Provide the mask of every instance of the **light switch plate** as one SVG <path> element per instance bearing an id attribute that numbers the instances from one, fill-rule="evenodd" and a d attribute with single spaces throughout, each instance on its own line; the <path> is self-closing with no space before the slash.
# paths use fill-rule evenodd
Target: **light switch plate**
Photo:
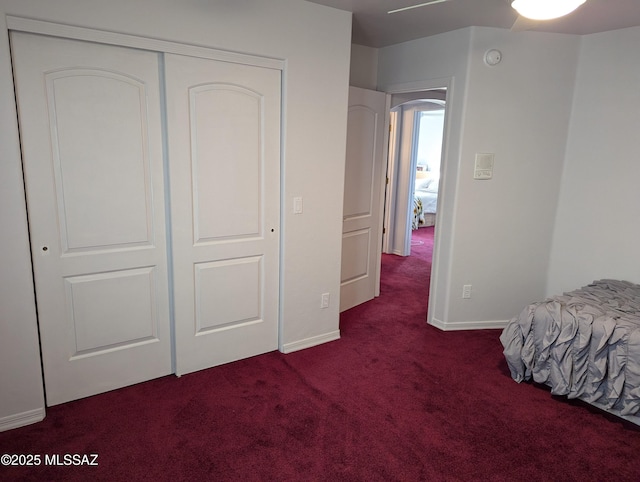
<path id="1" fill-rule="evenodd" d="M 486 180 L 491 179 L 493 174 L 494 160 L 495 155 L 492 153 L 476 153 L 475 158 L 474 179 L 479 180 Z"/>

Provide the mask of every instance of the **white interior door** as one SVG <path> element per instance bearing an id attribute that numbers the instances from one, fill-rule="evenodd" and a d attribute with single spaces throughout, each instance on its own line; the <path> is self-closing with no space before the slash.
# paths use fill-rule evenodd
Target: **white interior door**
<path id="1" fill-rule="evenodd" d="M 278 339 L 280 171 L 280 101 L 281 75 L 279 70 L 177 55 L 166 55 L 166 80 L 169 142 L 176 349 L 176 371 L 178 375 L 277 349 Z"/>
<path id="2" fill-rule="evenodd" d="M 171 373 L 171 368 L 164 191 L 158 53 L 13 32 L 11 38 L 22 145 L 47 404 L 53 405 Z"/>
<path id="3" fill-rule="evenodd" d="M 379 293 L 382 233 L 382 207 L 384 183 L 383 173 L 387 139 L 386 132 L 386 93 L 350 87 L 349 100 L 343 219 L 340 312 L 372 299 Z"/>

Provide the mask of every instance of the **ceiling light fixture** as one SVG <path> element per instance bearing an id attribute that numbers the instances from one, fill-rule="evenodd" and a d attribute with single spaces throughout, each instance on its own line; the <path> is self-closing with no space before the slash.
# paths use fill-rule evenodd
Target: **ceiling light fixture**
<path id="1" fill-rule="evenodd" d="M 570 13 L 586 2 L 586 0 L 513 0 L 512 7 L 522 16 L 536 20 L 547 20 L 561 17 Z"/>

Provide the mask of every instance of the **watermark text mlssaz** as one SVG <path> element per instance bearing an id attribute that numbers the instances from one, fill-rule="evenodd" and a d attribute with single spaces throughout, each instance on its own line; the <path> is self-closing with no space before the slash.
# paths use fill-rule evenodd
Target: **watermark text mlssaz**
<path id="1" fill-rule="evenodd" d="M 38 466 L 42 465 L 53 466 L 98 466 L 98 454 L 68 454 L 3 454 L 0 458 L 0 464 L 4 466 Z"/>

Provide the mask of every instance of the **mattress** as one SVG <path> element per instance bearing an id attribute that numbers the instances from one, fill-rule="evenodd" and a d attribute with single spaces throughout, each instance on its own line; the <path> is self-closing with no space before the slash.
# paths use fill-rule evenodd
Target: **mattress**
<path id="1" fill-rule="evenodd" d="M 549 386 L 552 394 L 580 399 L 634 421 L 640 416 L 640 286 L 629 282 L 605 279 L 596 281 L 585 287 L 532 304 L 524 308 L 518 316 L 509 321 L 500 337 L 504 350 L 504 354 L 513 379 L 518 382 L 530 380 Z"/>

